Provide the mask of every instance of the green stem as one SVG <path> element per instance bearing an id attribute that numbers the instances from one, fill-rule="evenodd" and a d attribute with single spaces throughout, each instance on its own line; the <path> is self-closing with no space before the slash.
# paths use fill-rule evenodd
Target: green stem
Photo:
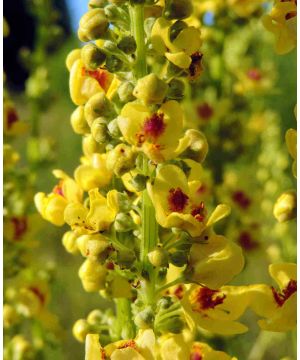
<path id="1" fill-rule="evenodd" d="M 178 278 L 173 281 L 170 282 L 162 286 L 156 290 L 156 295 L 157 295 L 161 292 L 173 286 L 184 282 L 184 276 L 182 276 Z"/>
<path id="2" fill-rule="evenodd" d="M 135 337 L 135 328 L 134 324 L 132 320 L 131 301 L 129 299 L 123 298 L 117 298 L 116 300 L 115 298 L 116 308 L 116 317 L 118 320 L 119 329 L 119 334 L 120 338 L 127 339 L 131 339 Z"/>

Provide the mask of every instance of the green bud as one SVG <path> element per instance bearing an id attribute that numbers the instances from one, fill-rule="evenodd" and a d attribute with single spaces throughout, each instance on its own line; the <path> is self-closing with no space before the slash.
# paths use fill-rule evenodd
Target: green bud
<path id="1" fill-rule="evenodd" d="M 151 327 L 154 321 L 154 314 L 151 308 L 146 308 L 146 309 L 138 313 L 135 317 L 134 321 L 138 328 L 141 329 L 146 329 Z"/>
<path id="2" fill-rule="evenodd" d="M 133 94 L 135 97 L 143 101 L 145 105 L 158 104 L 162 103 L 167 93 L 168 86 L 163 80 L 159 79 L 156 75 L 152 73 L 138 80 L 137 84 L 134 89 Z"/>
<path id="3" fill-rule="evenodd" d="M 135 225 L 131 216 L 125 213 L 118 213 L 116 216 L 114 224 L 114 226 L 117 232 L 126 232 L 131 230 L 134 229 Z"/>
<path id="4" fill-rule="evenodd" d="M 132 266 L 136 259 L 136 257 L 134 251 L 130 250 L 131 249 L 125 250 L 121 249 L 123 250 L 118 250 L 117 255 L 117 262 L 119 266 L 129 268 Z"/>
<path id="5" fill-rule="evenodd" d="M 84 137 L 83 140 L 82 146 L 83 148 L 83 152 L 85 156 L 89 156 L 96 152 L 99 153 L 103 153 L 105 149 L 103 145 L 96 142 L 92 135 L 91 134 L 89 135 Z"/>
<path id="6" fill-rule="evenodd" d="M 173 316 L 166 319 L 162 322 L 161 321 L 157 329 L 157 330 L 164 333 L 173 333 L 177 334 L 181 333 L 185 325 L 184 321 L 182 320 L 180 316 Z"/>
<path id="7" fill-rule="evenodd" d="M 72 114 L 70 119 L 72 128 L 75 133 L 82 135 L 89 133 L 90 130 L 87 122 L 84 115 L 84 106 L 78 106 Z"/>
<path id="8" fill-rule="evenodd" d="M 62 241 L 64 248 L 65 246 L 66 251 L 72 254 L 74 254 L 78 253 L 77 238 L 79 237 L 72 231 L 67 231 L 63 236 Z"/>
<path id="9" fill-rule="evenodd" d="M 170 31 L 169 35 L 171 42 L 173 42 L 182 30 L 188 27 L 188 26 L 184 21 L 178 20 L 170 27 Z"/>
<path id="10" fill-rule="evenodd" d="M 278 222 L 282 223 L 283 222 L 296 218 L 297 206 L 297 199 L 296 192 L 293 190 L 288 190 L 290 191 L 286 191 L 282 194 L 280 196 L 277 200 L 274 206 L 273 213 Z"/>
<path id="11" fill-rule="evenodd" d="M 106 17 L 103 9 L 99 8 L 95 8 L 88 11 L 81 19 L 79 23 L 79 27 L 78 34 L 79 39 L 84 42 L 98 39 L 102 38 L 105 34 L 109 26 L 109 23 Z"/>
<path id="12" fill-rule="evenodd" d="M 136 44 L 135 40 L 133 36 L 125 36 L 119 41 L 118 45 L 117 45 L 120 50 L 127 54 L 133 54 L 136 50 Z"/>
<path id="13" fill-rule="evenodd" d="M 103 315 L 101 311 L 97 309 L 96 309 L 92 311 L 88 314 L 87 321 L 88 322 L 90 326 L 91 325 L 93 326 L 98 325 L 102 322 L 103 318 Z"/>
<path id="14" fill-rule="evenodd" d="M 192 14 L 193 10 L 192 0 L 184 0 L 186 1 L 180 0 L 165 0 L 165 6 L 163 14 L 164 17 L 170 20 L 177 19 L 184 19 L 188 17 Z"/>
<path id="15" fill-rule="evenodd" d="M 184 70 L 175 65 L 171 62 L 168 62 L 167 71 L 167 76 L 170 77 L 178 77 L 182 75 L 183 71 Z"/>
<path id="16" fill-rule="evenodd" d="M 107 166 L 108 168 L 113 170 L 115 174 L 119 177 L 125 174 L 125 173 L 129 171 L 135 166 L 135 162 L 136 154 L 132 149 L 131 147 L 124 144 L 119 144 L 112 150 L 107 153 Z"/>
<path id="17" fill-rule="evenodd" d="M 169 308 L 173 303 L 173 302 L 170 296 L 165 296 L 160 299 L 159 299 L 157 304 L 158 308 L 158 309 L 165 310 Z"/>
<path id="18" fill-rule="evenodd" d="M 141 174 L 137 174 L 137 175 L 133 177 L 130 181 L 130 182 L 136 190 L 137 191 L 143 191 L 146 187 L 146 185 L 148 178 L 147 176 Z"/>
<path id="19" fill-rule="evenodd" d="M 91 328 L 88 322 L 84 319 L 78 319 L 74 324 L 72 330 L 73 335 L 78 341 L 83 343 L 88 333 L 90 333 Z"/>
<path id="20" fill-rule="evenodd" d="M 106 58 L 106 56 L 95 44 L 91 43 L 89 43 L 82 48 L 81 53 L 81 57 L 83 62 L 85 66 L 88 70 L 95 70 L 101 65 L 102 65 Z"/>
<path id="21" fill-rule="evenodd" d="M 173 100 L 181 100 L 184 96 L 185 86 L 183 82 L 183 81 L 176 79 L 172 79 L 168 84 L 169 86 L 167 94 L 168 99 Z"/>
<path id="22" fill-rule="evenodd" d="M 109 56 L 107 56 L 106 63 L 106 69 L 112 73 L 114 73 L 122 70 L 123 64 L 122 60 L 120 60 L 117 56 L 113 55 Z"/>
<path id="23" fill-rule="evenodd" d="M 164 268 L 160 268 L 158 272 L 158 279 L 160 282 L 165 281 L 168 270 L 168 268 L 166 267 Z"/>
<path id="24" fill-rule="evenodd" d="M 106 0 L 90 0 L 88 4 L 89 9 L 99 8 L 103 8 L 105 6 Z"/>
<path id="25" fill-rule="evenodd" d="M 129 212 L 131 209 L 131 202 L 128 196 L 124 191 L 124 193 L 118 192 L 117 197 L 118 207 L 121 212 Z"/>
<path id="26" fill-rule="evenodd" d="M 129 82 L 130 81 L 128 81 L 122 82 L 117 91 L 120 99 L 120 100 L 125 103 L 132 101 L 135 99 L 133 95 L 134 86 L 133 83 Z"/>
<path id="27" fill-rule="evenodd" d="M 110 134 L 112 138 L 119 139 L 121 137 L 121 133 L 118 124 L 117 119 L 115 119 L 110 122 L 109 123 L 107 126 L 109 133 Z"/>
<path id="28" fill-rule="evenodd" d="M 186 252 L 181 250 L 177 251 L 173 252 L 175 253 L 170 254 L 170 261 L 174 266 L 181 267 L 187 264 L 188 256 Z"/>
<path id="29" fill-rule="evenodd" d="M 167 251 L 160 247 L 158 247 L 152 251 L 148 253 L 148 258 L 150 263 L 155 267 L 166 267 L 168 264 L 168 255 Z"/>
<path id="30" fill-rule="evenodd" d="M 99 92 L 92 96 L 85 105 L 84 109 L 84 113 L 87 121 L 90 127 L 91 127 L 94 120 L 100 117 L 107 118 L 111 117 L 114 113 L 114 111 L 112 105 L 108 99 L 106 98 L 105 93 Z"/>
<path id="31" fill-rule="evenodd" d="M 96 142 L 103 144 L 109 141 L 109 137 L 108 133 L 107 122 L 105 118 L 100 117 L 93 121 L 91 128 L 91 133 Z"/>

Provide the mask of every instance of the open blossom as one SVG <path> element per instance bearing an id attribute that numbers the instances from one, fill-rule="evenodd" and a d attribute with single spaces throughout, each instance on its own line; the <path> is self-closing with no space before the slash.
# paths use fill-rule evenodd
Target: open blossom
<path id="1" fill-rule="evenodd" d="M 201 180 L 197 184 L 193 181 L 189 182 L 183 171 L 178 167 L 174 165 L 164 165 L 159 168 L 154 184 L 148 183 L 147 188 L 156 211 L 156 218 L 158 223 L 162 226 L 167 228 L 174 227 L 180 228 L 186 230 L 194 237 L 201 235 L 204 229 L 228 214 L 230 210 L 226 205 L 219 205 L 209 217 L 207 211 L 204 201 L 201 201 Z"/>
<path id="2" fill-rule="evenodd" d="M 89 208 L 78 202 L 69 203 L 64 212 L 64 221 L 71 226 L 72 230 L 76 230 L 77 234 L 91 234 L 106 230 L 107 230 L 114 220 L 118 210 L 118 207 L 116 198 L 117 191 L 113 190 L 108 192 L 106 197 L 101 194 L 96 188 L 89 191 Z"/>
<path id="3" fill-rule="evenodd" d="M 264 318 L 258 321 L 259 326 L 264 330 L 279 332 L 289 331 L 296 327 L 297 292 L 297 269 L 296 264 L 290 263 L 280 263 L 278 264 L 273 264 L 269 266 L 269 272 L 272 278 L 275 280 L 279 287 L 279 290 L 272 286 L 262 285 L 256 285 L 255 291 L 251 305 L 252 309 L 260 316 Z"/>
<path id="4" fill-rule="evenodd" d="M 183 115 L 181 107 L 177 102 L 172 100 L 163 104 L 158 111 L 152 112 L 150 108 L 144 105 L 134 102 L 129 103 L 124 106 L 118 119 L 118 125 L 126 141 L 130 144 L 139 148 L 152 160 L 156 162 L 160 162 L 168 160 L 175 156 L 175 152 L 179 144 L 179 140 L 182 134 L 183 126 Z"/>
<path id="5" fill-rule="evenodd" d="M 187 26 L 182 30 L 179 33 L 175 38 L 171 40 L 170 35 L 170 28 L 172 25 L 172 21 L 169 21 L 161 17 L 157 19 L 153 26 L 151 36 L 151 40 L 154 50 L 160 55 L 165 56 L 168 60 L 179 68 L 187 70 L 191 79 L 196 79 L 202 71 L 201 61 L 202 59 L 202 54 L 200 51 L 201 43 L 200 30 L 193 26 Z"/>
<path id="6" fill-rule="evenodd" d="M 76 182 L 62 171 L 60 170 L 54 170 L 53 173 L 56 178 L 60 179 L 58 185 L 56 185 L 51 193 L 47 195 L 41 192 L 37 193 L 34 198 L 35 204 L 37 209 L 44 219 L 58 226 L 62 226 L 65 222 L 64 217 L 64 211 L 66 207 L 69 203 L 80 203 L 82 200 L 83 192 Z"/>
<path id="7" fill-rule="evenodd" d="M 296 0 L 289 0 L 285 1 L 281 0 L 276 0 L 270 13 L 264 16 L 262 19 L 265 28 L 274 34 L 276 42 L 275 45 L 275 49 L 278 54 L 284 54 L 290 52 L 296 46 L 297 38 L 297 4 Z"/>

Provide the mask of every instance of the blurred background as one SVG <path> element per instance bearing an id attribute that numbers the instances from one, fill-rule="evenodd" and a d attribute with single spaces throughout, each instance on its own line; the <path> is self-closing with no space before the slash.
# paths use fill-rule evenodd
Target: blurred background
<path id="1" fill-rule="evenodd" d="M 61 29 L 54 44 L 49 45 L 46 56 L 43 60 L 44 65 L 48 72 L 47 77 L 49 91 L 44 108 L 40 111 L 39 130 L 39 135 L 52 139 L 53 158 L 43 165 L 36 168 L 36 191 L 50 192 L 56 182 L 51 173 L 51 169 L 63 169 L 67 174 L 72 174 L 74 169 L 78 164 L 81 153 L 81 137 L 73 132 L 69 121 L 71 113 L 75 108 L 70 99 L 68 85 L 68 72 L 65 66 L 65 59 L 68 53 L 73 49 L 80 46 L 76 33 L 79 20 L 87 8 L 87 0 L 54 0 L 53 7 L 57 13 L 56 23 Z M 84 291 L 77 274 L 82 261 L 79 257 L 74 257 L 67 253 L 61 243 L 61 236 L 68 228 L 57 228 L 44 221 L 42 231 L 39 235 L 40 245 L 36 257 L 41 263 L 50 261 L 55 263 L 55 279 L 52 292 L 50 306 L 51 310 L 59 316 L 64 331 L 64 335 L 61 347 L 52 349 L 47 355 L 47 359 L 84 359 L 84 346 L 76 341 L 72 335 L 72 325 L 79 318 L 83 318 L 93 309 L 97 307 L 106 307 L 111 305 L 96 294 L 89 294 Z M 29 0 L 4 0 L 4 16 L 10 28 L 9 36 L 4 39 L 4 69 L 6 76 L 6 86 L 15 104 L 21 119 L 29 121 L 32 114 L 24 89 L 30 72 L 26 66 L 26 49 L 33 51 L 40 35 L 36 15 L 32 11 Z M 281 90 L 265 94 L 264 100 L 268 107 L 279 114 L 279 131 L 278 138 L 284 143 L 284 135 L 287 129 L 296 127 L 294 117 L 291 112 L 296 102 L 296 57 L 294 51 L 284 56 L 275 56 L 271 47 L 266 50 L 269 57 L 273 60 L 278 74 L 273 86 Z M 246 359 L 256 340 L 267 335 L 261 335 L 253 321 L 253 325 L 248 333 L 230 340 L 232 353 L 236 354 L 240 360 Z M 277 355 L 277 346 L 280 352 L 291 355 L 290 343 L 275 335 L 268 335 L 273 347 L 273 352 L 265 356 L 265 360 L 273 360 L 280 359 Z M 268 278 L 266 264 L 262 261 L 262 268 L 255 266 L 251 267 L 253 283 L 263 281 Z M 24 138 L 15 141 L 15 145 L 22 155 L 28 152 Z M 246 275 L 241 275 L 235 283 L 247 282 Z M 287 183 L 293 186 L 292 175 L 289 174 Z M 217 154 L 212 155 L 211 161 L 218 161 Z M 295 234 L 295 230 L 291 229 L 291 233 Z M 208 13 L 207 19 L 209 23 L 210 18 Z"/>

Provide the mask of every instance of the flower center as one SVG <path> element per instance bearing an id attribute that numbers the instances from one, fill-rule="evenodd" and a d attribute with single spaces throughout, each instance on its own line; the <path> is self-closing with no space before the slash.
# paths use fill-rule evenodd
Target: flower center
<path id="1" fill-rule="evenodd" d="M 203 359 L 201 351 L 201 347 L 198 345 L 194 344 L 192 348 L 192 351 L 190 355 L 190 360 L 201 360 Z"/>
<path id="2" fill-rule="evenodd" d="M 206 215 L 206 211 L 205 207 L 204 202 L 201 202 L 200 205 L 193 208 L 191 213 L 193 217 L 200 222 L 203 222 L 205 218 Z"/>
<path id="3" fill-rule="evenodd" d="M 118 349 L 122 349 L 130 347 L 131 348 L 136 349 L 136 344 L 134 340 L 126 340 L 125 342 L 118 346 Z"/>
<path id="4" fill-rule="evenodd" d="M 218 290 L 213 290 L 206 287 L 201 287 L 192 292 L 190 296 L 190 301 L 192 305 L 192 310 L 197 312 L 201 312 L 204 310 L 213 309 L 218 305 L 222 304 L 226 296 L 225 294 L 221 294 Z"/>
<path id="5" fill-rule="evenodd" d="M 248 78 L 255 81 L 260 81 L 262 79 L 262 75 L 259 69 L 253 68 L 254 69 L 249 69 L 247 73 Z"/>
<path id="6" fill-rule="evenodd" d="M 146 119 L 143 126 L 143 131 L 146 137 L 155 140 L 160 136 L 162 135 L 165 130 L 166 126 L 163 120 L 164 119 L 164 115 L 163 113 L 157 114 L 159 113 L 154 113 L 151 117 Z"/>
<path id="7" fill-rule="evenodd" d="M 11 220 L 12 224 L 13 222 L 14 230 L 14 240 L 18 241 L 26 231 L 27 229 L 27 221 L 26 217 L 16 218 L 18 217 L 13 217 Z"/>
<path id="8" fill-rule="evenodd" d="M 209 104 L 205 102 L 197 107 L 197 112 L 199 116 L 200 117 L 205 120 L 209 120 L 212 116 L 214 111 L 213 110 L 213 109 Z"/>
<path id="9" fill-rule="evenodd" d="M 197 52 L 193 54 L 192 53 L 191 58 L 192 61 L 189 67 L 189 73 L 191 80 L 194 80 L 199 77 L 203 69 L 202 68 L 202 62 L 203 54 L 199 52 Z"/>
<path id="10" fill-rule="evenodd" d="M 242 231 L 239 236 L 238 241 L 242 248 L 246 250 L 252 250 L 258 247 L 258 243 L 253 239 L 250 233 L 246 231 Z"/>
<path id="11" fill-rule="evenodd" d="M 286 20 L 288 20 L 292 18 L 297 16 L 297 11 L 294 11 L 287 13 L 285 17 Z M 279 2 L 291 2 L 295 4 L 297 7 L 297 0 L 282 0 Z"/>
<path id="12" fill-rule="evenodd" d="M 18 121 L 18 116 L 16 111 L 14 110 L 16 109 L 11 108 L 8 110 L 7 119 L 7 125 L 9 130 L 13 125 L 15 123 Z"/>
<path id="13" fill-rule="evenodd" d="M 246 209 L 250 206 L 251 202 L 251 201 L 243 191 L 237 191 L 233 193 L 232 197 L 233 201 L 241 207 L 241 208 Z"/>
<path id="14" fill-rule="evenodd" d="M 188 202 L 189 198 L 180 188 L 175 189 L 173 188 L 169 190 L 168 203 L 169 201 L 169 209 L 173 212 L 182 212 L 186 206 Z"/>
<path id="15" fill-rule="evenodd" d="M 87 70 L 84 66 L 82 69 L 82 76 L 88 76 L 94 78 L 102 88 L 106 91 L 107 91 L 109 85 L 108 82 L 108 78 L 109 80 L 108 74 L 106 70 L 100 68 L 96 70 Z"/>
<path id="16" fill-rule="evenodd" d="M 63 197 L 64 197 L 63 186 L 63 182 L 61 181 L 60 180 L 59 184 L 54 187 L 52 192 Z"/>
<path id="17" fill-rule="evenodd" d="M 277 304 L 281 307 L 289 297 L 297 291 L 297 281 L 295 280 L 290 280 L 287 286 L 283 289 L 281 293 L 276 291 L 274 288 L 275 287 L 271 287 L 273 294 L 275 300 Z"/>

